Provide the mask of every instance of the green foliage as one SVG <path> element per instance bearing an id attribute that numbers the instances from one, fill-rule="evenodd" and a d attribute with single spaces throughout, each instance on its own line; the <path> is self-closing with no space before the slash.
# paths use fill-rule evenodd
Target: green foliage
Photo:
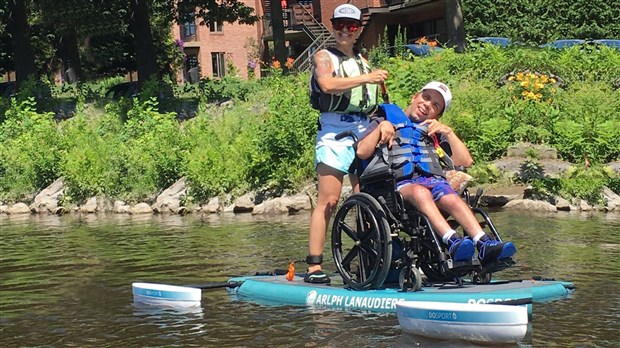
<path id="1" fill-rule="evenodd" d="M 465 31 L 468 36 L 498 36 L 509 37 L 514 41 L 531 44 L 539 44 L 562 38 L 576 38 L 589 39 L 616 38 L 620 37 L 620 25 L 617 20 L 620 16 L 620 7 L 615 1 L 595 0 L 525 0 L 521 1 L 499 0 L 473 0 L 462 2 L 463 15 L 465 19 Z"/>
<path id="2" fill-rule="evenodd" d="M 234 111 L 221 108 L 213 108 L 208 110 L 208 114 L 201 114 L 196 118 L 188 121 L 183 124 L 184 135 L 187 139 L 187 148 L 184 155 L 184 162 L 185 174 L 190 185 L 189 197 L 196 202 L 202 202 L 211 197 L 222 195 L 228 193 L 239 193 L 243 190 L 248 188 L 247 175 L 249 168 L 247 153 L 256 123 L 254 119 L 260 116 L 253 113 L 250 105 L 245 103 Z"/>
<path id="3" fill-rule="evenodd" d="M 469 185 L 477 185 L 500 182 L 502 179 L 502 174 L 498 168 L 493 165 L 489 164 L 476 164 L 467 170 L 467 173 L 473 177 L 472 181 Z"/>
<path id="4" fill-rule="evenodd" d="M 264 86 L 269 86 L 270 92 L 266 112 L 263 117 L 252 142 L 251 159 L 249 178 L 253 185 L 281 191 L 295 187 L 312 175 L 314 152 L 314 142 L 316 137 L 318 113 L 310 107 L 308 100 L 307 82 L 309 77 L 306 73 L 295 77 L 290 75 L 284 76 L 275 75 L 263 81 Z"/>
<path id="5" fill-rule="evenodd" d="M 51 183 L 57 178 L 61 153 L 63 146 L 61 137 L 57 130 L 51 114 L 47 113 L 41 114 L 36 112 L 36 103 L 32 97 L 23 100 L 11 99 L 11 107 L 7 110 L 5 121 L 0 124 L 0 197 L 10 200 L 31 199 L 33 194 Z"/>
<path id="6" fill-rule="evenodd" d="M 83 104 L 72 119 L 54 123 L 51 114 L 42 113 L 35 101 L 24 93 L 7 105 L 6 119 L 0 123 L 0 191 L 4 199 L 27 198 L 62 175 L 68 185 L 66 202 L 81 201 L 96 194 L 134 201 L 149 200 L 180 178 L 185 177 L 191 187 L 186 202 L 203 202 L 214 196 L 238 195 L 251 190 L 268 190 L 279 193 L 295 190 L 314 177 L 313 162 L 318 113 L 310 107 L 308 99 L 308 74 L 282 76 L 275 68 L 270 77 L 252 81 L 229 77 L 219 80 L 202 79 L 198 84 L 174 85 L 153 81 L 143 85 L 140 96 L 134 100 L 103 100 L 103 93 L 120 79 L 116 78 L 64 88 L 52 88 L 52 97 L 75 98 Z M 579 164 L 588 160 L 593 166 L 615 161 L 620 155 L 620 92 L 613 84 L 618 78 L 619 51 L 584 51 L 585 59 L 568 50 L 555 51 L 514 47 L 502 50 L 487 46 L 458 55 L 450 48 L 424 58 L 386 58 L 381 66 L 390 72 L 387 86 L 392 102 L 404 108 L 408 105 L 412 95 L 430 80 L 440 80 L 449 84 L 454 96 L 453 102 L 442 118 L 467 143 L 477 165 L 469 170 L 478 184 L 509 180 L 487 162 L 505 155 L 509 146 L 522 141 L 549 145 L 557 149 L 561 158 Z M 501 80 L 508 73 L 526 70 L 557 74 L 568 83 L 545 102 L 517 98 Z M 572 183 L 542 184 L 548 179 L 538 179 L 534 156 L 530 156 L 531 161 L 522 172 L 530 173 L 522 180 L 541 187 L 540 192 L 562 192 L 593 200 L 597 199 L 594 193 L 602 184 L 615 186 L 611 176 L 591 179 L 575 178 Z M 161 101 L 177 102 L 169 96 L 200 101 L 197 117 L 179 123 L 173 113 L 161 112 L 176 105 L 162 106 Z M 36 97 L 39 86 L 34 82 L 24 88 Z M 232 100 L 231 105 L 215 106 L 214 101 Z"/>
<path id="7" fill-rule="evenodd" d="M 158 112 L 158 105 L 154 98 L 143 102 L 136 101 L 127 114 L 125 123 L 121 123 L 122 117 L 114 113 L 115 108 L 108 108 L 112 111 L 90 120 L 86 115 L 80 114 L 73 118 L 62 123 L 62 133 L 67 139 L 67 148 L 60 173 L 64 176 L 68 187 L 66 200 L 80 202 L 92 196 L 103 195 L 135 201 L 150 199 L 153 194 L 169 186 L 182 176 L 182 159 L 184 139 L 173 114 L 162 114 Z"/>
<path id="8" fill-rule="evenodd" d="M 609 169 L 601 166 L 586 167 L 572 167 L 562 178 L 558 179 L 545 178 L 532 181 L 533 193 L 534 198 L 546 198 L 558 195 L 574 202 L 579 199 L 585 200 L 591 204 L 606 204 L 603 200 L 602 190 L 605 186 L 617 191 L 618 187 L 618 178 Z"/>

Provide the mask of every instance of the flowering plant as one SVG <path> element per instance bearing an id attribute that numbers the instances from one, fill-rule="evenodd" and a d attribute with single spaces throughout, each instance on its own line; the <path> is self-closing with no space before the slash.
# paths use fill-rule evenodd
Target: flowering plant
<path id="1" fill-rule="evenodd" d="M 424 36 L 415 41 L 415 44 L 427 45 L 432 47 L 436 47 L 438 44 L 436 40 L 434 39 L 430 39 Z"/>
<path id="2" fill-rule="evenodd" d="M 184 41 L 179 39 L 175 39 L 173 44 L 172 47 L 171 53 L 172 61 L 173 66 L 177 68 L 181 68 L 185 65 L 184 64 L 188 59 L 188 57 L 184 50 Z"/>
<path id="3" fill-rule="evenodd" d="M 285 65 L 288 69 L 292 69 L 293 68 L 294 58 L 290 57 L 288 57 L 286 62 Z"/>
<path id="4" fill-rule="evenodd" d="M 507 88 L 514 93 L 513 98 L 520 99 L 538 101 L 550 101 L 552 96 L 556 93 L 557 89 L 565 85 L 564 81 L 560 78 L 552 74 L 546 74 L 537 72 L 533 72 L 528 70 L 511 72 L 502 77 L 500 81 L 509 87 Z"/>

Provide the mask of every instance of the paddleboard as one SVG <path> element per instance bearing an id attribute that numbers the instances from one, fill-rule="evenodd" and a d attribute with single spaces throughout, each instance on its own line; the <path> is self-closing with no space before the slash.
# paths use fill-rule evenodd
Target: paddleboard
<path id="1" fill-rule="evenodd" d="M 397 304 L 404 301 L 454 302 L 468 304 L 507 303 L 511 304 L 526 303 L 531 316 L 531 302 L 535 302 L 541 299 L 548 300 L 565 298 L 573 291 L 574 287 L 573 283 L 550 280 L 535 280 L 495 281 L 489 284 L 465 284 L 461 285 L 447 284 L 440 286 L 425 286 L 419 291 L 403 292 L 396 288 L 389 288 L 374 290 L 356 291 L 347 288 L 342 284 L 332 280 L 333 285 L 324 285 L 310 284 L 303 282 L 302 275 L 296 275 L 292 281 L 288 281 L 284 276 L 268 276 L 235 277 L 228 281 L 243 282 L 239 287 L 227 290 L 239 300 L 272 305 L 287 305 L 350 310 L 359 310 L 377 312 L 395 312 Z"/>
<path id="2" fill-rule="evenodd" d="M 526 336 L 528 324 L 528 314 L 526 306 L 440 302 L 418 301 L 404 301 L 396 304 L 396 312 L 400 326 L 405 332 L 426 337 L 445 339 L 454 339 L 478 342 L 511 343 L 517 342 Z"/>

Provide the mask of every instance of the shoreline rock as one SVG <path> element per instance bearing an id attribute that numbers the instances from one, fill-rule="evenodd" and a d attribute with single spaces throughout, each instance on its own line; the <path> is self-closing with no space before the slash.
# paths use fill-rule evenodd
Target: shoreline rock
<path id="1" fill-rule="evenodd" d="M 63 178 L 59 178 L 36 195 L 30 205 L 20 202 L 10 205 L 0 201 L 0 214 L 16 215 L 35 214 L 62 214 L 71 213 L 90 214 L 107 213 L 139 215 L 144 214 L 178 214 L 183 215 L 191 213 L 210 214 L 232 213 L 237 214 L 266 215 L 294 214 L 300 211 L 311 210 L 315 207 L 317 192 L 316 183 L 312 182 L 295 195 L 276 197 L 267 193 L 250 192 L 230 202 L 230 197 L 213 197 L 205 204 L 200 205 L 196 204 L 185 205 L 184 199 L 187 191 L 186 180 L 182 178 L 156 196 L 152 205 L 146 202 L 139 202 L 132 205 L 119 200 L 113 202 L 105 197 L 91 197 L 82 205 L 63 206 L 62 202 L 65 189 Z M 620 196 L 608 188 L 604 188 L 602 194 L 605 202 L 604 206 L 593 206 L 582 200 L 569 201 L 560 197 L 552 197 L 546 200 L 533 200 L 526 187 L 522 185 L 506 185 L 502 187 L 489 187 L 479 198 L 479 205 L 486 208 L 537 211 L 579 211 L 583 212 L 598 211 L 609 213 L 620 213 Z M 522 143 L 519 147 L 511 148 L 509 152 L 511 156 L 489 163 L 500 167 L 503 172 L 514 175 L 522 175 L 522 165 L 526 159 L 522 157 L 534 148 L 539 154 L 542 176 L 553 177 L 560 175 L 571 166 L 568 162 L 557 161 L 555 152 L 545 148 L 531 147 Z M 351 185 L 345 176 L 341 197 L 341 202 L 351 194 Z M 620 173 L 620 160 L 605 165 L 616 173 Z M 469 195 L 475 195 L 475 188 L 468 188 Z"/>
<path id="2" fill-rule="evenodd" d="M 112 202 L 104 197 L 92 197 L 84 204 L 71 207 L 64 207 L 57 204 L 64 189 L 60 178 L 35 197 L 34 201 L 29 207 L 26 203 L 20 202 L 10 205 L 0 202 L 0 214 L 14 215 L 37 214 L 63 214 L 67 213 L 90 214 L 106 213 L 140 215 L 147 214 L 176 214 L 183 215 L 191 213 L 196 213 L 209 215 L 226 213 L 260 215 L 273 215 L 294 214 L 300 211 L 311 211 L 315 203 L 316 190 L 310 192 L 310 185 L 302 192 L 291 196 L 273 197 L 265 197 L 252 192 L 246 194 L 238 198 L 231 204 L 225 206 L 222 200 L 218 197 L 214 197 L 207 204 L 186 207 L 181 204 L 186 190 L 184 179 L 179 180 L 168 190 L 164 190 L 157 198 L 153 205 L 143 202 L 131 205 L 119 200 Z M 606 206 L 593 206 L 582 200 L 571 202 L 559 197 L 553 197 L 548 200 L 534 200 L 529 197 L 528 188 L 522 185 L 510 185 L 505 187 L 493 188 L 482 194 L 479 200 L 479 206 L 489 209 L 521 210 L 547 212 L 566 211 L 620 213 L 620 196 L 608 188 L 602 190 Z M 341 202 L 351 194 L 351 188 L 346 182 L 343 188 Z M 471 195 L 475 195 L 475 191 L 473 187 L 469 191 Z"/>

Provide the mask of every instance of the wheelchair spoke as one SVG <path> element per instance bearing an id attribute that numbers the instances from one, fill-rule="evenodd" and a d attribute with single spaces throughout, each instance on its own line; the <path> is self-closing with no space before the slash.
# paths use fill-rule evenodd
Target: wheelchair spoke
<path id="1" fill-rule="evenodd" d="M 358 235 L 358 233 L 350 226 L 344 221 L 339 221 L 338 223 L 338 227 L 349 236 L 352 240 L 357 242 L 359 240 Z"/>

